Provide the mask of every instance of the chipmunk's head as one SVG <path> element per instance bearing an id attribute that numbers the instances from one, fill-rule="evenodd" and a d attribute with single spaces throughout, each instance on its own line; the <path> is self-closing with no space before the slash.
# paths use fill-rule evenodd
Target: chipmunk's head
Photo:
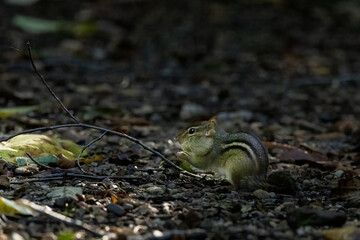
<path id="1" fill-rule="evenodd" d="M 180 144 L 184 152 L 190 155 L 197 156 L 203 156 L 207 154 L 213 148 L 214 142 L 214 136 L 216 132 L 217 121 L 216 117 L 214 117 L 198 125 L 189 127 L 181 132 L 176 138 L 176 139 Z"/>

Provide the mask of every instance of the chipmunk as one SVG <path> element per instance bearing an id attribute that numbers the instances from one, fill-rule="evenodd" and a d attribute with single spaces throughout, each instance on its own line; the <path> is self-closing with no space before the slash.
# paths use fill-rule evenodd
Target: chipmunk
<path id="1" fill-rule="evenodd" d="M 242 186 L 243 180 L 250 179 L 258 179 L 264 182 L 266 178 L 267 170 L 269 165 L 268 154 L 267 150 L 264 146 L 259 138 L 251 134 L 245 133 L 228 133 L 218 128 L 216 116 L 204 122 L 199 125 L 187 128 L 178 135 L 176 139 L 180 144 L 183 151 L 176 153 L 181 160 L 187 161 L 194 166 L 200 169 L 218 173 L 223 176 L 231 183 L 236 186 Z"/>

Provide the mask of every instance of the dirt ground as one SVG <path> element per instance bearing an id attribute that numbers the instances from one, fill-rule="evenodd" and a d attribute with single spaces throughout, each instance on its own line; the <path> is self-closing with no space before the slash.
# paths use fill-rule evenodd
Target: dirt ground
<path id="1" fill-rule="evenodd" d="M 73 122 L 62 110 L 33 71 L 26 51 L 26 42 L 30 40 L 35 64 L 61 100 L 82 122 L 126 133 L 138 139 L 163 154 L 177 165 L 181 164 L 175 155 L 179 148 L 175 143 L 174 137 L 189 124 L 217 115 L 220 126 L 229 132 L 246 131 L 258 135 L 268 147 L 270 159 L 269 176 L 273 183 L 287 186 L 283 192 L 231 188 L 228 183 L 216 175 L 204 174 L 201 180 L 180 173 L 140 146 L 123 138 L 109 134 L 92 146 L 89 153 L 103 156 L 99 162 L 81 165 L 86 171 L 103 176 L 127 176 L 123 179 L 94 179 L 65 176 L 60 180 L 26 181 L 54 172 L 37 166 L 38 173 L 27 177 L 11 166 L 0 172 L 13 183 L 1 187 L 1 195 L 9 199 L 26 199 L 83 222 L 104 233 L 104 239 L 359 239 L 360 173 L 360 3 L 353 1 L 324 0 L 320 1 L 272 0 L 236 1 L 185 1 L 161 0 L 23 1 L 28 5 L 19 5 L 18 1 L 9 0 L 0 2 L 0 108 L 37 105 L 37 110 L 22 114 L 0 118 L 0 139 L 27 129 Z M 41 215 L 36 217 L 1 215 L 0 227 L 1 239 L 101 239 L 89 231 Z M 82 128 L 65 128 L 42 133 L 51 136 L 56 135 L 84 146 L 102 133 Z M 61 198 L 55 201 L 48 197 L 48 193 L 60 186 L 80 187 L 83 193 L 76 198 Z M 46 25 L 46 20 L 52 20 L 62 28 L 49 27 L 42 31 L 32 31 L 33 21 L 15 21 L 24 16 L 39 18 L 38 26 Z"/>

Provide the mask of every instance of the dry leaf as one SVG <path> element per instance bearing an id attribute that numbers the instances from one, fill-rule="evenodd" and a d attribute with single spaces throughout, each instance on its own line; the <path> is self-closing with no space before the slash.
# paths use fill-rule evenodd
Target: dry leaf
<path id="1" fill-rule="evenodd" d="M 324 230 L 323 233 L 322 232 L 324 238 L 328 240 L 356 240 L 360 239 L 360 229 L 354 226 L 345 226 L 347 227 L 328 229 L 330 230 Z"/>

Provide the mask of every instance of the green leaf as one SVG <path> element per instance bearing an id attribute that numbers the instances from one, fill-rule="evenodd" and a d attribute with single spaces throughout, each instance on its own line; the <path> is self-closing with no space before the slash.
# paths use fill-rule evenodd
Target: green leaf
<path id="1" fill-rule="evenodd" d="M 0 142 L 0 157 L 6 161 L 15 163 L 17 157 L 27 157 L 26 153 L 28 153 L 34 158 L 50 155 L 54 155 L 60 157 L 69 161 L 73 161 L 77 158 L 74 153 L 64 148 L 59 142 L 58 138 L 52 138 L 45 135 L 35 134 L 23 134 L 15 137 L 5 142 Z M 81 149 L 81 145 L 77 147 Z"/>
<path id="2" fill-rule="evenodd" d="M 77 194 L 81 195 L 83 192 L 82 188 L 78 187 L 74 187 L 64 186 L 62 187 L 57 187 L 51 192 L 47 194 L 47 197 L 54 199 L 65 197 L 70 197 L 76 199 L 77 199 L 76 194 Z"/>
<path id="3" fill-rule="evenodd" d="M 45 155 L 40 157 L 34 158 L 36 161 L 42 164 L 47 166 L 48 165 L 51 163 L 55 163 L 59 160 L 56 156 L 52 155 Z M 31 158 L 25 157 L 16 157 L 16 162 L 18 165 L 19 166 L 24 166 L 30 164 L 37 164 L 30 159 Z"/>
<path id="4" fill-rule="evenodd" d="M 12 20 L 13 24 L 18 27 L 27 32 L 38 34 L 47 33 L 58 32 L 62 30 L 63 30 L 63 22 L 38 18 L 28 16 L 20 15 L 15 15 L 13 19 Z"/>
<path id="5" fill-rule="evenodd" d="M 22 106 L 6 108 L 0 108 L 0 118 L 3 118 L 15 115 L 24 114 L 34 111 L 40 108 L 39 107 L 38 105 L 33 105 L 35 106 Z"/>
<path id="6" fill-rule="evenodd" d="M 57 240 L 75 240 L 76 238 L 76 234 L 70 229 L 66 229 L 68 230 L 60 231 L 62 232 L 58 233 L 57 238 Z"/>
<path id="7" fill-rule="evenodd" d="M 37 134 L 23 134 L 15 137 L 5 142 L 0 142 L 0 158 L 6 161 L 23 165 L 33 162 L 28 158 L 27 153 L 33 158 L 46 165 L 53 162 L 57 162 L 57 166 L 65 168 L 75 167 L 75 161 L 83 147 L 69 140 L 66 140 L 55 137 L 49 137 L 45 135 Z M 85 149 L 79 161 L 88 163 L 93 161 L 97 161 L 101 159 L 103 155 L 95 155 L 87 158 L 87 152 Z"/>
<path id="8" fill-rule="evenodd" d="M 97 29 L 95 24 L 91 22 L 87 22 L 89 23 L 80 23 L 76 24 L 71 28 L 71 32 L 76 36 L 81 37 L 90 37 L 94 35 L 96 33 Z"/>
<path id="9" fill-rule="evenodd" d="M 18 27 L 27 32 L 37 34 L 52 33 L 61 32 L 61 31 L 69 33 L 79 37 L 90 37 L 94 35 L 98 30 L 96 24 L 93 22 L 81 22 L 79 23 L 75 22 L 63 21 L 51 20 L 22 15 L 15 15 L 12 20 L 13 24 Z"/>
<path id="10" fill-rule="evenodd" d="M 24 6 L 29 6 L 39 1 L 40 0 L 5 0 L 6 3 L 11 5 Z"/>
<path id="11" fill-rule="evenodd" d="M 11 216 L 17 214 L 28 215 L 37 216 L 38 214 L 37 212 L 22 203 L 21 199 L 20 199 L 16 201 L 9 200 L 0 196 L 0 212 L 6 215 L 10 215 Z"/>

